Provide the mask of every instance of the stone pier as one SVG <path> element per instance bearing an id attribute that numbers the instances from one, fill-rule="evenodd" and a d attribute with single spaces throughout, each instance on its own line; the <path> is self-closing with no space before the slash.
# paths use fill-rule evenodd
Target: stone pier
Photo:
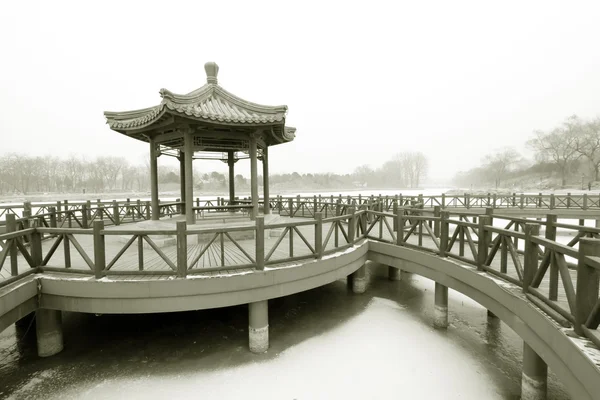
<path id="1" fill-rule="evenodd" d="M 435 293 L 434 316 L 434 320 L 433 324 L 435 328 L 444 329 L 448 327 L 448 287 L 445 286 L 436 282 L 435 285 Z"/>
<path id="2" fill-rule="evenodd" d="M 388 268 L 388 276 L 389 280 L 394 281 L 400 281 L 402 277 L 400 269 L 390 266 Z"/>
<path id="3" fill-rule="evenodd" d="M 268 313 L 268 300 L 258 301 L 260 302 L 249 303 L 249 347 L 251 352 L 256 353 L 263 353 L 267 351 L 269 346 L 269 336 Z"/>
<path id="4" fill-rule="evenodd" d="M 38 355 L 41 357 L 47 357 L 58 353 L 63 350 L 62 316 L 61 311 L 45 309 L 38 309 L 36 312 L 36 322 L 37 344 Z"/>
<path id="5" fill-rule="evenodd" d="M 524 342 L 523 353 L 522 387 L 521 400 L 545 400 L 547 393 L 547 365 L 543 360 L 528 344 Z"/>
<path id="6" fill-rule="evenodd" d="M 365 293 L 367 284 L 366 269 L 366 265 L 363 265 L 351 275 L 352 277 L 352 287 L 353 293 L 358 294 Z"/>

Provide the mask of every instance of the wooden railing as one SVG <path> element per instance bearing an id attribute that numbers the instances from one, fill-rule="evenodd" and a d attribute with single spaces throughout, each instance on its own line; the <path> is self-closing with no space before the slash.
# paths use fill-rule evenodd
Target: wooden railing
<path id="1" fill-rule="evenodd" d="M 225 272 L 243 269 L 260 270 L 272 265 L 320 258 L 343 250 L 366 238 L 435 254 L 440 257 L 455 259 L 481 273 L 489 274 L 519 287 L 528 299 L 563 326 L 573 328 L 577 334 L 587 337 L 600 347 L 600 335 L 597 330 L 600 320 L 599 282 L 600 278 L 600 229 L 557 222 L 556 215 L 548 215 L 541 221 L 487 213 L 479 215 L 444 209 L 424 196 L 406 198 L 333 198 L 285 198 L 277 195 L 271 203 L 274 210 L 294 217 L 305 216 L 306 220 L 295 219 L 278 224 L 266 224 L 260 216 L 252 226 L 208 228 L 187 227 L 184 221 L 177 222 L 175 230 L 106 229 L 106 225 L 146 219 L 150 209 L 144 202 L 113 203 L 111 207 L 100 206 L 88 208 L 86 204 L 63 207 L 59 213 L 53 205 L 34 215 L 17 218 L 11 213 L 5 214 L 7 232 L 0 235 L 0 271 L 10 271 L 10 278 L 0 282 L 1 287 L 36 271 L 56 271 L 94 276 L 97 280 L 112 275 L 171 275 L 179 278 L 216 271 Z M 590 207 L 590 199 L 572 197 L 549 200 L 554 207 Z M 166 216 L 177 213 L 182 202 L 160 204 Z M 174 246 L 162 248 L 156 244 L 157 236 L 174 237 Z M 557 242 L 557 233 L 573 232 L 567 244 Z M 218 202 L 213 205 L 202 205 L 197 207 L 229 208 L 228 202 Z M 123 242 L 118 245 L 107 246 L 107 239 L 119 236 Z M 504 198 L 495 197 L 496 205 L 515 200 L 511 196 Z M 535 197 L 535 205 L 548 205 L 545 198 Z M 467 199 L 469 207 L 483 204 Z M 235 206 L 247 207 L 241 202 Z"/>

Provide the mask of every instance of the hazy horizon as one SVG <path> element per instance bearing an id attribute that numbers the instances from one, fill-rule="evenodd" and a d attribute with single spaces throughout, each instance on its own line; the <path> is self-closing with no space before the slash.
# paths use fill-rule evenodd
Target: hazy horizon
<path id="1" fill-rule="evenodd" d="M 204 62 L 215 61 L 220 65 L 219 85 L 246 100 L 269 105 L 288 104 L 287 125 L 298 128 L 295 141 L 270 150 L 271 173 L 350 173 L 362 163 L 377 167 L 401 151 L 422 151 L 429 159 L 429 183 L 447 182 L 456 172 L 477 166 L 484 155 L 500 147 L 513 146 L 528 156 L 524 143 L 535 129 L 549 130 L 574 113 L 586 119 L 597 116 L 600 97 L 600 54 L 594 50 L 600 6 L 593 2 L 503 2 L 499 7 L 478 2 L 388 3 L 381 2 L 332 4 L 324 2 L 289 5 L 276 2 L 235 3 L 127 2 L 107 1 L 95 7 L 89 3 L 63 2 L 5 3 L 4 21 L 0 29 L 4 59 L 0 81 L 0 129 L 4 139 L 1 153 L 20 152 L 28 154 L 66 156 L 72 153 L 90 158 L 102 155 L 122 156 L 137 164 L 148 157 L 148 145 L 111 131 L 105 123 L 103 111 L 124 111 L 158 105 L 161 87 L 180 94 L 189 92 L 205 84 Z M 195 161 L 201 170 L 226 170 L 226 165 L 219 162 Z M 248 176 L 249 162 L 243 160 L 235 166 L 238 172 Z"/>

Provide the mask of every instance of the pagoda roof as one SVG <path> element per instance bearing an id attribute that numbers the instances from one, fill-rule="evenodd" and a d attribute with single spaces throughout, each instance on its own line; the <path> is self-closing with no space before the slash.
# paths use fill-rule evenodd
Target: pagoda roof
<path id="1" fill-rule="evenodd" d="M 108 124 L 112 130 L 127 134 L 131 131 L 138 131 L 144 128 L 152 129 L 153 125 L 159 126 L 170 116 L 178 116 L 190 121 L 218 125 L 258 127 L 258 126 L 273 127 L 275 132 L 280 132 L 284 142 L 294 139 L 295 128 L 285 127 L 286 114 L 288 109 L 286 105 L 272 106 L 260 105 L 240 98 L 222 88 L 217 82 L 218 65 L 211 62 L 205 65 L 207 76 L 207 84 L 187 94 L 176 94 L 166 89 L 160 89 L 162 100 L 159 105 L 152 107 L 136 110 L 120 112 L 104 112 Z"/>

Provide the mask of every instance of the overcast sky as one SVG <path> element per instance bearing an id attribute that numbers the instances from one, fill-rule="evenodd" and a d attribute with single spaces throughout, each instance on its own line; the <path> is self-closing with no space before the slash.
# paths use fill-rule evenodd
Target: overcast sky
<path id="1" fill-rule="evenodd" d="M 127 157 L 136 164 L 149 154 L 147 145 L 109 130 L 102 111 L 124 111 L 160 104 L 159 89 L 166 88 L 176 93 L 187 93 L 205 84 L 204 62 L 213 61 L 219 63 L 219 85 L 238 96 L 257 103 L 289 106 L 287 124 L 297 128 L 296 141 L 271 149 L 270 170 L 274 172 L 327 172 L 348 173 L 361 163 L 377 167 L 398 152 L 409 150 L 422 151 L 430 158 L 430 176 L 436 181 L 477 165 L 483 155 L 503 146 L 514 146 L 521 150 L 534 129 L 550 129 L 572 113 L 587 118 L 600 115 L 600 2 L 505 1 L 315 2 L 198 1 L 118 2 L 6 2 L 2 3 L 0 85 L 2 152 L 24 152 L 65 156 L 73 152 L 89 158 L 107 154 Z M 195 161 L 201 169 L 213 169 L 213 164 Z"/>

